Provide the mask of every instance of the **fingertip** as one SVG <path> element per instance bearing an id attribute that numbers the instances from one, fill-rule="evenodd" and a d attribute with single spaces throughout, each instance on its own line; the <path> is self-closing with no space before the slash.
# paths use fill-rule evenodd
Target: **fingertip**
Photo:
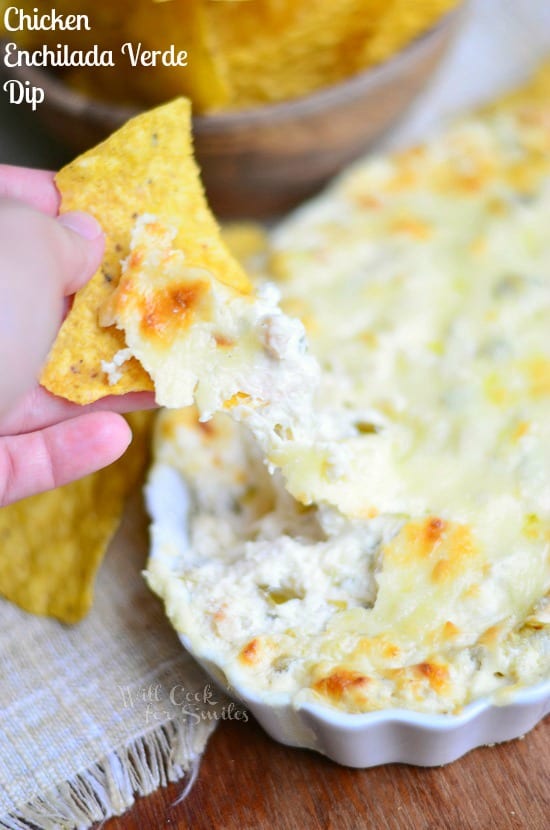
<path id="1" fill-rule="evenodd" d="M 63 274 L 65 295 L 72 294 L 88 282 L 100 265 L 104 251 L 105 239 L 101 226 L 91 214 L 80 212 L 68 212 L 58 217 L 57 222 L 58 226 L 63 229 L 64 244 L 61 251 L 64 262 Z"/>
<path id="2" fill-rule="evenodd" d="M 132 441 L 133 437 L 131 429 L 129 425 L 122 415 L 112 412 L 106 412 L 102 411 L 81 417 L 89 418 L 89 438 L 87 452 L 97 453 L 97 457 L 103 459 L 101 467 L 113 462 L 122 456 Z"/>
<path id="3" fill-rule="evenodd" d="M 123 455 L 132 438 L 130 428 L 122 416 L 107 412 L 86 414 L 51 426 L 39 431 L 0 438 L 0 506 L 63 485 L 107 467 Z"/>
<path id="4" fill-rule="evenodd" d="M 58 223 L 72 231 L 85 239 L 89 241 L 93 241 L 103 236 L 103 231 L 100 224 L 91 214 L 76 211 L 74 212 L 68 212 L 63 214 L 58 217 Z"/>
<path id="5" fill-rule="evenodd" d="M 29 207 L 20 201 L 0 198 L 0 210 L 2 214 L 0 226 L 2 252 L 8 268 L 17 271 L 28 290 L 39 292 L 45 296 L 51 294 L 61 300 L 64 295 L 72 294 L 88 281 L 100 266 L 105 246 L 104 236 L 100 226 L 91 214 L 70 212 L 54 218 Z"/>
<path id="6" fill-rule="evenodd" d="M 61 477 L 65 480 L 71 480 L 96 471 L 113 463 L 122 456 L 132 441 L 132 432 L 127 422 L 121 415 L 110 412 L 100 411 L 81 415 L 67 421 L 57 427 L 51 427 L 44 431 L 50 434 L 54 445 L 60 439 L 62 446 L 52 445 L 52 455 L 63 459 L 65 467 Z"/>

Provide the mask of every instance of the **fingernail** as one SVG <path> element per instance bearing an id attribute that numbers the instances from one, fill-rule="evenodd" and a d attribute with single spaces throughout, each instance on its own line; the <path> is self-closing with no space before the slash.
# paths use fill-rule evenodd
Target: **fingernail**
<path id="1" fill-rule="evenodd" d="M 103 232 L 101 227 L 94 217 L 89 214 L 81 212 L 69 212 L 60 216 L 58 220 L 60 224 L 78 234 L 88 240 L 92 241 L 101 236 Z"/>

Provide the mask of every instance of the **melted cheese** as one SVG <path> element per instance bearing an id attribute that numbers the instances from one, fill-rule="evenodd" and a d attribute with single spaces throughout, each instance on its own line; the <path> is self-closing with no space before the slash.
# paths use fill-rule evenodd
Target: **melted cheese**
<path id="1" fill-rule="evenodd" d="M 103 369 L 114 383 L 118 378 L 118 369 L 130 353 L 137 358 L 153 379 L 157 404 L 174 408 L 196 404 L 203 420 L 208 420 L 215 411 L 230 410 L 237 419 L 248 421 L 264 439 L 267 447 L 281 443 L 277 433 L 280 425 L 297 422 L 297 413 L 311 408 L 312 391 L 317 382 L 318 368 L 314 359 L 307 354 L 302 323 L 283 315 L 278 305 L 279 293 L 274 286 L 266 285 L 254 292 L 249 287 L 226 285 L 220 275 L 189 265 L 183 251 L 173 246 L 177 231 L 147 214 L 138 218 L 133 231 L 129 258 L 123 263 L 121 281 L 101 311 L 101 325 L 115 325 L 124 330 L 127 347 L 119 352 L 112 362 L 103 364 Z"/>
<path id="2" fill-rule="evenodd" d="M 170 618 L 197 654 L 217 664 L 229 679 L 273 701 L 319 701 L 354 712 L 395 706 L 451 713 L 477 697 L 550 677 L 548 594 L 550 587 L 550 118 L 549 95 L 512 97 L 502 106 L 462 122 L 420 148 L 360 163 L 324 194 L 272 232 L 271 279 L 278 279 L 285 310 L 301 315 L 322 374 L 314 405 L 316 420 L 271 448 L 268 459 L 283 472 L 269 473 L 252 433 L 220 414 L 204 430 L 189 411 L 162 416 L 151 489 L 170 471 L 187 491 L 187 535 L 175 543 L 155 523 L 156 553 L 148 565 L 148 581 L 165 601 Z"/>

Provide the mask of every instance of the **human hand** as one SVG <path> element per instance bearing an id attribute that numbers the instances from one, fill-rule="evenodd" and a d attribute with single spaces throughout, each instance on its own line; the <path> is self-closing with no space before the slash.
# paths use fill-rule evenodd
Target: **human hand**
<path id="1" fill-rule="evenodd" d="M 68 297 L 89 280 L 99 265 L 103 251 L 103 234 L 97 222 L 87 214 L 69 213 L 58 218 L 59 196 L 51 173 L 0 165 L 0 506 L 69 482 L 110 464 L 123 454 L 131 440 L 131 431 L 119 412 L 153 407 L 153 396 L 147 393 L 108 397 L 87 407 L 77 406 L 54 396 L 38 385 L 37 378 L 68 307 Z"/>

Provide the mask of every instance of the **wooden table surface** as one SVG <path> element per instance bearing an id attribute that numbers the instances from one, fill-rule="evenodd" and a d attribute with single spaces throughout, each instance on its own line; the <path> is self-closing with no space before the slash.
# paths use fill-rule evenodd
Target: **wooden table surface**
<path id="1" fill-rule="evenodd" d="M 522 739 L 497 746 L 477 749 L 453 764 L 444 767 L 425 769 L 402 765 L 388 765 L 367 770 L 355 770 L 341 767 L 313 752 L 284 747 L 269 739 L 256 723 L 222 722 L 208 744 L 196 784 L 184 802 L 174 805 L 182 788 L 181 784 L 161 789 L 149 797 L 138 800 L 133 808 L 122 817 L 105 822 L 102 830 L 217 830 L 431 830 L 548 830 L 550 826 L 550 718 Z"/>

